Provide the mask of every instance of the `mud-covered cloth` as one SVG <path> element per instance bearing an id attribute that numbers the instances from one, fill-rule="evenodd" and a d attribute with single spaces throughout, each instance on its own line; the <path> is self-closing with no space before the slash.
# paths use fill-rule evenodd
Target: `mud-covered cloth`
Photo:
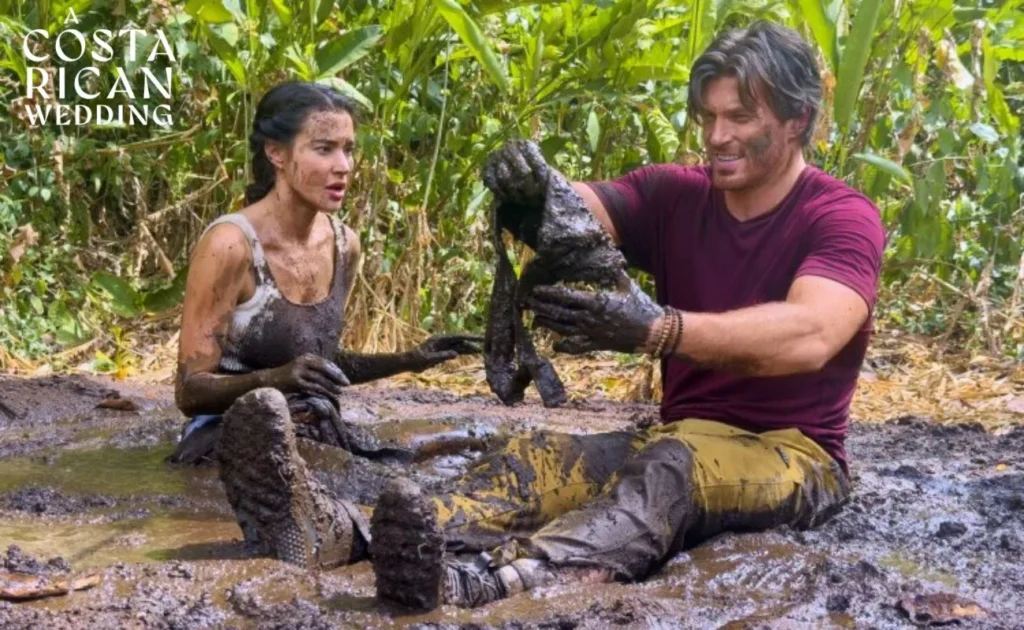
<path id="1" fill-rule="evenodd" d="M 593 283 L 606 289 L 626 289 L 630 283 L 626 270 L 626 259 L 582 199 L 566 179 L 546 166 L 538 146 L 530 142 L 512 141 L 505 148 L 489 157 L 484 169 L 483 180 L 496 199 L 492 212 L 492 238 L 497 260 L 485 341 L 485 372 L 490 389 L 508 406 L 520 401 L 527 386 L 533 381 L 546 407 L 559 407 L 567 401 L 564 387 L 550 361 L 537 353 L 529 333 L 522 323 L 521 301 L 536 287 L 564 281 Z M 502 233 L 506 228 L 532 248 L 535 255 L 523 268 L 518 278 L 505 250 Z M 528 175 L 520 167 L 534 170 Z"/>
<path id="2" fill-rule="evenodd" d="M 510 441 L 505 449 L 488 457 L 454 483 L 458 491 L 433 498 L 451 551 L 492 551 L 499 563 L 525 557 L 545 559 L 556 565 L 610 568 L 620 580 L 640 580 L 674 554 L 721 532 L 762 530 L 786 524 L 802 528 L 818 525 L 839 509 L 850 493 L 850 483 L 837 461 L 797 429 L 783 429 L 756 434 L 718 422 L 688 418 L 644 431 L 578 436 L 545 433 Z"/>
<path id="3" fill-rule="evenodd" d="M 493 284 L 484 345 L 484 359 L 486 379 L 492 391 L 508 406 L 522 401 L 526 389 L 532 381 L 540 394 L 544 405 L 548 407 L 560 407 L 567 399 L 564 386 L 549 359 L 538 355 L 534 344 L 522 321 L 522 312 L 516 301 L 520 285 L 501 238 L 501 227 L 496 219 L 492 219 L 492 241 L 495 248 L 497 263 Z"/>

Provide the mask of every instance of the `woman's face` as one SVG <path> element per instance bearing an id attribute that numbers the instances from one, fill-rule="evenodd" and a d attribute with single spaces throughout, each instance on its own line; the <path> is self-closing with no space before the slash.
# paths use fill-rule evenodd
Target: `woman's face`
<path id="1" fill-rule="evenodd" d="M 347 112 L 314 112 L 307 117 L 300 131 L 289 148 L 285 148 L 280 154 L 280 173 L 296 195 L 310 205 L 322 211 L 331 212 L 337 211 L 342 205 L 352 169 L 355 132 L 353 120 Z"/>

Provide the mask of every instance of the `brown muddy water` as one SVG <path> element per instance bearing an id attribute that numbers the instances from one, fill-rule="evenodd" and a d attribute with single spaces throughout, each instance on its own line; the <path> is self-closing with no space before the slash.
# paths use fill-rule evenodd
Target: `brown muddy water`
<path id="1" fill-rule="evenodd" d="M 836 518 L 815 530 L 723 535 L 676 557 L 644 583 L 550 587 L 471 611 L 447 608 L 415 614 L 376 600 L 369 562 L 315 574 L 246 552 L 213 468 L 179 468 L 164 463 L 183 420 L 171 403 L 171 388 L 130 386 L 76 377 L 0 381 L 0 569 L 67 578 L 97 573 L 101 583 L 91 589 L 29 602 L 0 602 L 0 628 L 565 628 L 903 628 L 954 621 L 961 627 L 1024 629 L 1024 426 L 990 433 L 973 424 L 943 426 L 906 416 L 881 425 L 854 424 L 848 446 L 856 488 L 853 499 Z M 453 445 L 407 472 L 425 485 L 442 484 L 503 436 L 541 428 L 579 433 L 624 428 L 653 415 L 654 407 L 599 402 L 546 410 L 536 398 L 509 410 L 487 397 L 459 397 L 443 392 L 356 387 L 348 391 L 345 419 L 372 426 L 381 442 L 414 448 L 439 436 Z M 334 449 L 307 444 L 301 451 L 339 495 L 371 503 L 388 475 L 406 474 L 402 465 L 355 460 Z M 118 394 L 130 410 L 96 408 Z"/>

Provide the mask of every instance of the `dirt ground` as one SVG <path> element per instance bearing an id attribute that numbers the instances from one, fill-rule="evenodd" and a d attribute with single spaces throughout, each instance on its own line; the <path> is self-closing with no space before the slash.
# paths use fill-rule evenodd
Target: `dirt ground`
<path id="1" fill-rule="evenodd" d="M 0 570 L 73 578 L 96 573 L 101 582 L 91 589 L 29 602 L 0 602 L 0 627 L 5 628 L 486 628 L 800 628 L 911 627 L 958 618 L 962 627 L 1024 629 L 1024 425 L 990 433 L 977 424 L 941 425 L 907 415 L 882 424 L 853 424 L 848 447 L 856 489 L 853 499 L 836 518 L 815 530 L 724 535 L 676 557 L 645 583 L 550 587 L 471 611 L 445 607 L 427 614 L 409 612 L 376 600 L 368 562 L 315 575 L 269 559 L 248 556 L 213 468 L 177 468 L 164 462 L 182 425 L 169 387 L 132 385 L 76 376 L 26 380 L 0 377 Z M 506 409 L 489 396 L 458 396 L 434 390 L 363 387 L 348 390 L 344 419 L 373 426 L 381 440 L 405 446 L 439 433 L 485 448 L 489 436 L 541 429 L 582 432 L 618 429 L 656 417 L 655 407 L 602 402 L 545 410 L 535 395 L 520 406 Z M 371 503 L 387 475 L 404 474 L 398 466 L 356 461 L 331 449 L 309 446 L 302 451 L 341 495 Z M 467 450 L 414 465 L 413 475 L 428 487 L 460 472 L 478 453 Z"/>

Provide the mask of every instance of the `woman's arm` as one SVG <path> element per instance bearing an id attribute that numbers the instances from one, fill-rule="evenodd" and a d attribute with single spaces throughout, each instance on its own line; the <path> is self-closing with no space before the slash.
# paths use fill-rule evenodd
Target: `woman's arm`
<path id="1" fill-rule="evenodd" d="M 199 242 L 193 257 L 187 278 L 179 341 L 178 364 L 175 395 L 177 406 L 187 416 L 222 413 L 240 396 L 264 384 L 265 375 L 260 372 L 241 375 L 216 375 L 222 353 L 220 340 L 227 331 L 231 313 L 235 306 L 255 290 L 255 282 L 248 270 L 251 265 L 251 252 L 244 236 L 235 226 L 223 225 L 212 228 Z"/>
<path id="2" fill-rule="evenodd" d="M 187 278 L 181 327 L 175 397 L 178 408 L 187 416 L 224 413 L 241 395 L 261 387 L 275 387 L 284 391 L 308 391 L 336 397 L 347 382 L 343 373 L 329 361 L 313 355 L 305 355 L 284 366 L 238 375 L 217 374 L 222 354 L 221 340 L 227 332 L 231 314 L 236 305 L 249 298 L 255 290 L 255 280 L 251 272 L 251 252 L 243 234 L 233 226 L 216 226 L 199 242 Z"/>
<path id="3" fill-rule="evenodd" d="M 412 350 L 400 353 L 378 354 L 358 354 L 339 349 L 335 357 L 335 362 L 353 384 L 361 383 L 387 377 L 404 372 L 420 372 L 461 355 L 480 354 L 483 349 L 478 345 L 484 341 L 480 336 L 458 334 L 433 336 Z"/>

